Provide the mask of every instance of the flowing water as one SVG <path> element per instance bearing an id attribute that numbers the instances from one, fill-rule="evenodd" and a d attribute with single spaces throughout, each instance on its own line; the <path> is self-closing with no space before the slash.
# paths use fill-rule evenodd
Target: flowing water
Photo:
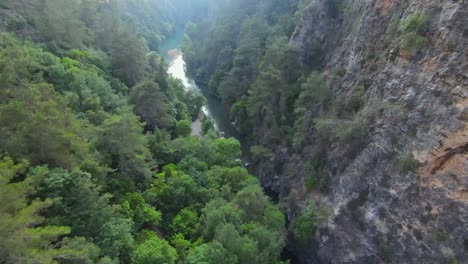
<path id="1" fill-rule="evenodd" d="M 183 28 L 177 30 L 182 30 L 182 33 L 178 32 L 171 38 L 165 41 L 161 48 L 161 52 L 164 53 L 166 60 L 169 64 L 168 73 L 172 76 L 181 80 L 187 90 L 203 95 L 206 99 L 206 104 L 202 109 L 205 115 L 212 119 L 216 129 L 227 137 L 238 137 L 238 134 L 231 122 L 228 114 L 229 110 L 218 98 L 206 92 L 206 89 L 200 88 L 195 82 L 186 75 L 186 69 L 182 51 L 180 47 L 183 37 Z M 192 129 L 197 130 L 199 129 L 199 120 L 195 120 Z"/>

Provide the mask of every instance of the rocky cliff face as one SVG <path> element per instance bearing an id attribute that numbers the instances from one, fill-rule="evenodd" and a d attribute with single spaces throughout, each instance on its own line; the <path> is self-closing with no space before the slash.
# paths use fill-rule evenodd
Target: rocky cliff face
<path id="1" fill-rule="evenodd" d="M 265 184 L 280 193 L 282 200 L 294 189 L 299 200 L 310 197 L 318 203 L 332 208 L 335 214 L 319 229 L 313 242 L 305 246 L 292 243 L 299 263 L 464 263 L 468 258 L 468 6 L 466 0 L 371 0 L 334 1 L 342 4 L 331 6 L 327 0 L 313 0 L 305 12 L 290 41 L 299 51 L 305 63 L 325 73 L 329 86 L 333 88 L 335 94 L 350 95 L 359 83 L 365 88 L 362 115 L 369 130 L 368 143 L 358 154 L 351 157 L 340 146 L 330 145 L 327 151 L 327 162 L 331 179 L 331 191 L 325 195 L 304 191 L 304 163 L 300 155 L 292 155 L 284 148 L 271 159 L 275 165 L 270 176 L 262 179 Z M 418 33 L 419 41 L 411 42 L 401 29 L 402 25 L 417 14 L 426 19 L 425 28 Z M 398 114 L 381 114 L 367 115 L 376 104 L 393 106 Z M 406 164 L 420 164 L 419 168 L 405 169 Z M 283 175 L 287 168 L 295 168 L 289 176 Z"/>

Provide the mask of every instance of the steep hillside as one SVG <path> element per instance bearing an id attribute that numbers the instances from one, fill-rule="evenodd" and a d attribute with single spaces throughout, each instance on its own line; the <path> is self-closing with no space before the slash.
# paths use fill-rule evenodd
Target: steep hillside
<path id="1" fill-rule="evenodd" d="M 382 263 L 459 263 L 468 257 L 468 109 L 468 62 L 468 5 L 466 1 L 312 0 L 308 1 L 283 1 L 284 6 L 266 7 L 263 1 L 240 1 L 218 18 L 189 28 L 185 51 L 189 72 L 209 91 L 219 96 L 231 109 L 232 120 L 242 135 L 242 143 L 251 146 L 252 167 L 265 189 L 279 196 L 279 204 L 289 219 L 289 248 L 298 263 Z M 276 15 L 265 17 L 264 10 Z M 238 14 L 237 9 L 249 11 Z"/>
<path id="2" fill-rule="evenodd" d="M 368 128 L 368 140 L 358 154 L 350 156 L 348 149 L 333 143 L 327 146 L 326 156 L 331 188 L 329 194 L 317 197 L 313 194 L 302 192 L 302 159 L 293 154 L 284 160 L 284 165 L 299 171 L 277 184 L 283 197 L 289 189 L 298 190 L 303 196 L 311 195 L 333 209 L 334 214 L 317 234 L 317 253 L 323 261 L 337 263 L 348 262 L 441 263 L 466 259 L 468 255 L 468 65 L 468 4 L 464 1 L 383 1 L 344 1 L 332 13 L 324 1 L 313 1 L 304 13 L 290 41 L 298 49 L 305 63 L 324 72 L 327 80 L 334 93 L 349 97 L 358 92 L 362 93 L 362 110 L 357 114 Z M 307 263 L 308 254 L 314 254 L 309 245 L 298 251 L 303 262 Z M 392 107 L 392 111 L 381 110 Z"/>

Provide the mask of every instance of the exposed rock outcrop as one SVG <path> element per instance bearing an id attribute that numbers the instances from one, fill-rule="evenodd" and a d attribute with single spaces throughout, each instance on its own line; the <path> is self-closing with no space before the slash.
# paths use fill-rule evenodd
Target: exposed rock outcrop
<path id="1" fill-rule="evenodd" d="M 331 179 L 331 191 L 325 195 L 307 193 L 304 187 L 304 162 L 301 156 L 289 154 L 283 147 L 273 158 L 274 168 L 262 178 L 263 183 L 279 192 L 283 200 L 294 190 L 299 201 L 309 197 L 333 209 L 334 214 L 320 229 L 314 242 L 307 246 L 293 245 L 299 263 L 344 263 L 462 263 L 468 259 L 468 26 L 468 3 L 463 0 L 438 1 L 434 0 L 409 1 L 381 0 L 370 1 L 362 0 L 332 1 L 341 2 L 341 6 L 330 6 L 329 0 L 313 0 L 305 12 L 290 42 L 298 49 L 305 63 L 325 73 L 329 84 L 336 94 L 350 95 L 359 82 L 365 87 L 363 116 L 376 104 L 390 104 L 399 109 L 400 114 L 365 117 L 369 132 L 368 144 L 354 157 L 350 157 L 342 148 L 331 145 L 327 151 L 327 162 Z M 404 35 L 397 29 L 408 16 L 421 13 L 427 20 L 427 26 L 421 36 L 426 42 L 415 49 L 404 46 Z M 398 163 L 407 154 L 422 165 L 419 169 L 405 170 Z M 346 72 L 337 78 L 334 73 L 338 70 Z"/>

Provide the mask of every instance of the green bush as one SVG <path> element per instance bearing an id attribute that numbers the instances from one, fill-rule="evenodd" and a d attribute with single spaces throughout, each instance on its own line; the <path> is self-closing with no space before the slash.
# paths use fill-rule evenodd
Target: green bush
<path id="1" fill-rule="evenodd" d="M 335 70 L 334 68 L 333 75 L 338 77 L 340 78 L 344 77 L 346 73 L 346 69 L 343 67 L 337 67 Z"/>
<path id="2" fill-rule="evenodd" d="M 347 112 L 348 114 L 347 107 L 347 101 L 345 96 L 343 95 L 338 95 L 334 97 L 332 103 L 332 107 L 334 114 L 341 117 L 342 116 L 346 116 Z"/>
<path id="3" fill-rule="evenodd" d="M 315 118 L 315 125 L 316 133 L 318 137 L 318 142 L 322 142 L 328 144 L 334 141 L 338 141 L 341 146 L 346 146 L 347 156 L 354 156 L 360 152 L 367 141 L 367 128 L 363 122 L 356 118 L 352 120 L 346 120 L 334 118 Z"/>
<path id="4" fill-rule="evenodd" d="M 335 133 L 340 143 L 344 144 L 348 143 L 349 144 L 357 144 L 362 142 L 365 138 L 367 134 L 366 128 L 364 127 L 362 123 L 357 120 L 354 120 L 350 121 L 343 121 L 339 124 Z"/>
<path id="5" fill-rule="evenodd" d="M 317 135 L 323 139 L 329 141 L 335 138 L 342 144 L 353 144 L 362 143 L 365 138 L 367 134 L 365 127 L 359 120 L 344 120 L 329 118 L 316 118 L 315 121 L 315 127 L 317 131 Z"/>
<path id="6" fill-rule="evenodd" d="M 204 135 L 206 135 L 210 130 L 215 131 L 215 128 L 213 120 L 210 117 L 206 116 L 205 116 L 202 122 L 202 130 Z"/>
<path id="7" fill-rule="evenodd" d="M 414 57 L 421 51 L 427 47 L 428 41 L 425 37 L 420 34 L 423 34 L 427 27 L 427 20 L 425 16 L 419 13 L 408 16 L 408 17 L 400 23 L 399 31 L 403 36 L 401 48 L 411 57 Z"/>
<path id="8" fill-rule="evenodd" d="M 428 46 L 428 39 L 422 36 L 415 33 L 409 33 L 403 37 L 402 46 L 403 49 L 407 51 L 410 56 L 414 56 L 416 55 L 423 50 Z"/>
<path id="9" fill-rule="evenodd" d="M 329 216 L 329 212 L 323 209 L 317 208 L 310 202 L 308 202 L 300 215 L 293 221 L 292 225 L 292 229 L 295 239 L 299 241 L 304 243 L 310 241 L 314 236 L 319 224 Z"/>
<path id="10" fill-rule="evenodd" d="M 402 172 L 408 172 L 417 170 L 420 166 L 421 165 L 420 162 L 415 159 L 411 153 L 406 153 L 402 155 L 398 161 L 398 165 Z"/>
<path id="11" fill-rule="evenodd" d="M 404 34 L 413 33 L 423 33 L 426 28 L 427 23 L 427 19 L 424 15 L 420 13 L 419 13 L 414 14 L 409 16 L 401 22 L 399 27 L 399 31 Z"/>
<path id="12" fill-rule="evenodd" d="M 333 138 L 334 134 L 334 132 L 336 129 L 338 125 L 338 120 L 329 118 L 317 118 L 313 121 L 315 121 L 315 127 L 317 136 L 323 141 L 329 141 Z"/>
<path id="13" fill-rule="evenodd" d="M 308 172 L 305 176 L 304 180 L 307 191 L 315 190 L 319 190 L 321 192 L 328 192 L 329 176 L 326 167 L 325 167 L 321 169 L 316 169 L 312 167 L 308 167 Z"/>
<path id="14" fill-rule="evenodd" d="M 27 24 L 26 20 L 21 16 L 12 16 L 8 18 L 7 25 L 7 29 L 11 31 L 20 30 L 24 28 Z"/>
<path id="15" fill-rule="evenodd" d="M 261 160 L 271 158 L 273 154 L 271 150 L 262 146 L 258 145 L 256 146 L 252 146 L 250 150 L 252 155 L 252 159 L 257 162 Z"/>
<path id="16" fill-rule="evenodd" d="M 363 106 L 364 102 L 363 98 L 365 94 L 365 89 L 363 85 L 361 84 L 360 84 L 355 87 L 351 97 L 349 100 L 348 105 L 349 110 L 352 112 L 358 112 L 361 108 Z"/>
<path id="17" fill-rule="evenodd" d="M 305 167 L 306 173 L 304 177 L 304 181 L 307 191 L 316 190 L 323 192 L 328 192 L 328 185 L 329 177 L 326 164 L 325 154 L 323 149 L 318 148 L 314 148 L 311 153 L 311 155 Z"/>
<path id="18" fill-rule="evenodd" d="M 191 126 L 191 122 L 188 120 L 180 120 L 182 121 L 178 121 L 176 125 L 176 132 L 177 136 L 182 137 L 184 137 L 190 135 L 191 131 L 192 131 Z"/>
<path id="19" fill-rule="evenodd" d="M 437 230 L 433 231 L 431 235 L 433 240 L 438 242 L 442 242 L 446 240 L 447 238 L 447 233 L 443 230 Z"/>
<path id="20" fill-rule="evenodd" d="M 390 24 L 388 29 L 389 39 L 393 39 L 397 36 L 399 28 L 399 19 L 397 18 L 393 18 Z"/>

